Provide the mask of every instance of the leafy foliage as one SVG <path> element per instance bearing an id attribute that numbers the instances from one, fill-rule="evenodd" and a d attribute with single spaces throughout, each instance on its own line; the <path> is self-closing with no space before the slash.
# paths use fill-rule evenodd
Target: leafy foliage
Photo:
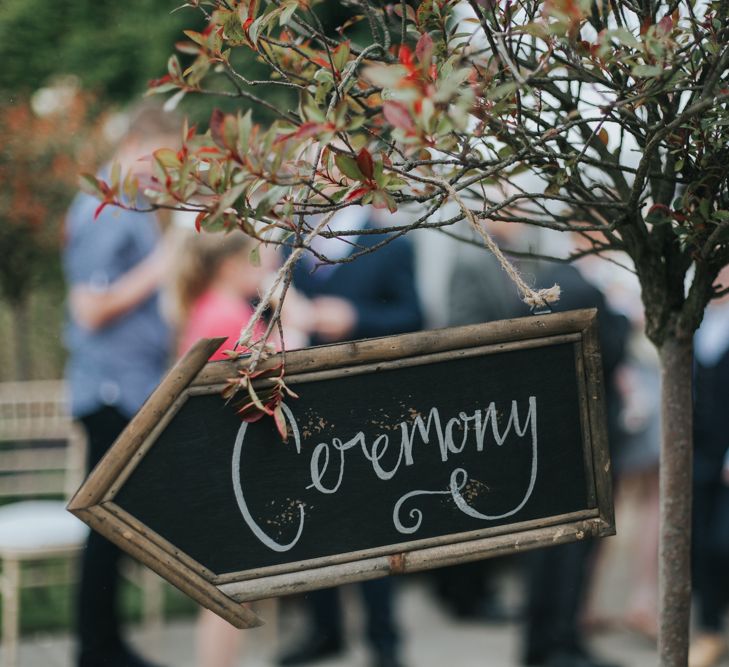
<path id="1" fill-rule="evenodd" d="M 309 248 L 322 262 L 333 261 L 310 247 L 314 237 L 359 235 L 361 230 L 331 232 L 326 221 L 336 210 L 359 203 L 393 211 L 407 204 L 417 205 L 422 214 L 408 226 L 380 229 L 377 233 L 447 227 L 465 219 L 497 251 L 481 224 L 487 220 L 508 224 L 523 223 L 584 235 L 592 244 L 589 252 L 623 251 L 630 256 L 642 285 L 648 334 L 659 347 L 668 338 L 690 340 L 707 302 L 723 288 L 713 285 L 719 270 L 729 262 L 729 4 L 724 0 L 631 1 L 565 0 L 478 1 L 436 0 L 380 6 L 363 0 L 350 3 L 357 12 L 332 31 L 321 22 L 323 4 L 311 1 L 191 0 L 188 5 L 202 9 L 207 24 L 200 30 L 187 30 L 164 75 L 150 82 L 151 93 L 219 95 L 242 105 L 235 114 L 216 110 L 205 133 L 188 130 L 180 150 L 160 149 L 154 155 L 155 178 L 143 191 L 153 205 L 197 210 L 197 229 L 241 229 L 259 241 L 288 244 L 297 253 Z M 107 203 L 120 204 L 121 194 L 131 198 L 139 184 L 121 176 L 108 184 L 89 178 L 85 186 Z M 257 80 L 237 65 L 243 52 L 268 68 L 268 75 Z M 292 104 L 275 104 L 258 91 L 281 90 Z M 275 120 L 264 125 L 255 123 L 250 107 L 267 110 Z M 440 212 L 449 199 L 458 205 L 459 213 L 446 219 Z"/>
<path id="2" fill-rule="evenodd" d="M 670 320 L 686 337 L 696 328 L 718 271 L 729 259 L 729 108 L 727 3 L 690 1 L 634 3 L 630 0 L 603 3 L 586 0 L 542 0 L 471 3 L 441 0 L 390 5 L 383 10 L 368 2 L 353 3 L 358 11 L 336 30 L 325 32 L 313 3 L 302 0 L 204 2 L 207 24 L 201 31 L 190 31 L 178 50 L 193 60 L 187 67 L 172 55 L 165 75 L 151 83 L 154 92 L 215 93 L 267 108 L 277 119 L 264 127 L 252 122 L 251 113 L 214 113 L 207 134 L 190 133 L 180 153 L 157 152 L 157 183 L 146 193 L 156 205 L 187 205 L 199 211 L 198 225 L 210 229 L 240 228 L 261 239 L 274 228 L 284 230 L 295 246 L 311 230 L 312 213 L 324 214 L 355 203 L 393 210 L 407 203 L 421 204 L 425 210 L 413 227 L 443 226 L 433 218 L 451 195 L 447 182 L 464 197 L 476 218 L 594 234 L 594 251 L 623 250 L 632 257 L 647 296 L 649 333 L 659 345 Z M 268 78 L 253 81 L 235 67 L 236 53 L 251 52 L 270 69 Z M 272 105 L 256 93 L 259 88 L 283 88 L 297 97 L 290 107 Z M 692 265 L 696 271 L 687 297 L 680 286 Z M 364 25 L 369 30 L 352 39 L 351 31 Z M 105 194 L 113 202 L 117 191 Z"/>

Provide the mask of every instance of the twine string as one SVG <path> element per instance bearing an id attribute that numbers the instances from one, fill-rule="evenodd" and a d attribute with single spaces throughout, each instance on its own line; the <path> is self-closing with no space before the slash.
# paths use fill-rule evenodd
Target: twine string
<path id="1" fill-rule="evenodd" d="M 239 336 L 238 345 L 250 349 L 250 343 L 255 326 L 271 303 L 284 278 L 292 268 L 301 255 L 310 245 L 312 241 L 331 220 L 335 212 L 330 212 L 320 221 L 304 239 L 301 245 L 294 249 L 276 273 L 271 283 L 261 297 L 257 306 L 246 325 L 241 331 Z M 256 360 L 260 354 L 254 356 Z"/>
<path id="2" fill-rule="evenodd" d="M 458 204 L 473 230 L 480 236 L 488 250 L 493 254 L 506 274 L 516 287 L 523 302 L 533 310 L 543 308 L 551 310 L 549 305 L 558 302 L 562 290 L 559 285 L 555 283 L 552 287 L 535 290 L 528 285 L 514 265 L 504 254 L 482 224 L 478 221 L 473 213 L 463 200 L 457 190 L 447 181 L 441 179 L 440 184 L 447 190 L 449 194 Z"/>

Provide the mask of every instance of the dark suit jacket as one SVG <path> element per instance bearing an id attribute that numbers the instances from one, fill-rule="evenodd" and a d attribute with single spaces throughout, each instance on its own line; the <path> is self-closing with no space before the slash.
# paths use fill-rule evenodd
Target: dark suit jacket
<path id="1" fill-rule="evenodd" d="M 698 480 L 718 480 L 723 466 L 724 458 L 729 447 L 729 349 L 720 358 L 713 366 L 705 366 L 696 361 L 694 376 L 694 425 L 695 475 Z"/>
<path id="2" fill-rule="evenodd" d="M 357 313 L 357 323 L 349 338 L 350 340 L 416 331 L 422 327 L 423 318 L 415 283 L 413 247 L 403 236 L 372 252 L 358 257 L 350 263 L 334 265 L 324 265 L 313 271 L 313 263 L 302 257 L 293 270 L 293 285 L 310 299 L 319 296 L 334 296 L 346 299 L 353 305 Z M 371 247 L 382 240 L 383 235 L 360 235 L 354 242 L 361 248 Z M 318 344 L 323 342 L 315 338 L 311 344 Z M 353 253 L 360 249 L 354 248 Z"/>
<path id="3" fill-rule="evenodd" d="M 602 356 L 605 385 L 606 413 L 609 443 L 617 462 L 620 458 L 621 448 L 625 443 L 624 432 L 620 424 L 620 415 L 622 408 L 622 401 L 615 382 L 615 371 L 623 360 L 630 330 L 630 325 L 626 317 L 611 310 L 608 306 L 602 293 L 582 276 L 578 269 L 571 265 L 558 264 L 549 267 L 541 276 L 540 283 L 544 285 L 559 284 L 562 291 L 560 299 L 554 307 L 554 312 L 560 312 L 584 308 L 598 308 L 598 334 Z"/>

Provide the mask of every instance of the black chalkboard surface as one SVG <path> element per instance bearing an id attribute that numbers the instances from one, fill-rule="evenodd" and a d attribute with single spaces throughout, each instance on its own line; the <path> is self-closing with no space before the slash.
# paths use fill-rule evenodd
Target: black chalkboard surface
<path id="1" fill-rule="evenodd" d="M 291 437 L 283 443 L 271 419 L 242 423 L 234 405 L 220 397 L 222 382 L 236 372 L 234 362 L 204 363 L 215 343 L 203 343 L 169 375 L 177 384 L 159 389 L 75 498 L 70 508 L 170 579 L 193 576 L 180 587 L 211 607 L 208 597 L 235 602 L 487 556 L 496 553 L 614 532 L 594 310 L 569 313 L 309 349 L 287 354 L 288 383 L 300 397 L 283 405 Z M 253 624 L 219 608 L 214 610 L 240 626 Z"/>

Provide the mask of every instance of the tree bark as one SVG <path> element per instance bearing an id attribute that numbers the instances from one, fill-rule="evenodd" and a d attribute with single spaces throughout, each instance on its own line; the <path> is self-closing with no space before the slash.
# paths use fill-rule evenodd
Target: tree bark
<path id="1" fill-rule="evenodd" d="M 660 517 L 659 590 L 660 608 L 659 631 L 659 654 L 661 667 L 687 667 L 691 593 L 691 526 L 693 446 L 692 373 L 693 348 L 691 339 L 680 338 L 669 334 L 660 347 L 662 375 L 662 434 L 660 480 Z"/>

